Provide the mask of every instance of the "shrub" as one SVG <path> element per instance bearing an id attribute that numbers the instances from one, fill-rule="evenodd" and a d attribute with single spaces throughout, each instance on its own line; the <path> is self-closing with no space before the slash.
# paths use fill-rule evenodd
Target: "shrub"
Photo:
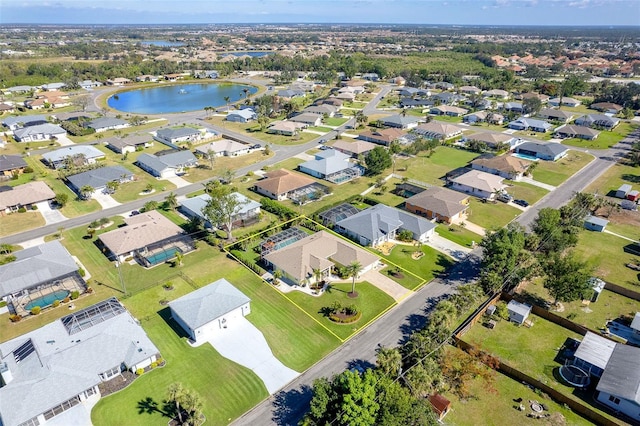
<path id="1" fill-rule="evenodd" d="M 14 261 L 18 259 L 17 258 L 15 255 L 11 254 L 12 255 L 3 256 L 5 257 L 0 258 L 0 265 L 3 265 Z"/>
<path id="2" fill-rule="evenodd" d="M 23 318 L 20 315 L 14 314 L 12 315 L 9 316 L 10 321 L 16 323 L 14 322 L 18 322 Z"/>
<path id="3" fill-rule="evenodd" d="M 291 209 L 275 201 L 265 197 L 263 197 L 260 201 L 262 209 L 275 215 L 282 219 L 286 220 L 291 219 L 299 215 L 298 213 Z"/>
<path id="4" fill-rule="evenodd" d="M 38 206 L 34 204 L 34 205 L 31 206 L 31 210 L 38 210 Z"/>
<path id="5" fill-rule="evenodd" d="M 5 301 L 0 301 L 0 308 L 7 306 L 7 302 Z"/>
<path id="6" fill-rule="evenodd" d="M 507 304 L 503 301 L 501 301 L 497 303 L 496 308 L 495 315 L 502 319 L 507 320 L 509 319 L 509 315 L 507 307 Z"/>
<path id="7" fill-rule="evenodd" d="M 158 364 L 157 361 L 155 361 L 151 363 L 151 369 L 153 369 L 157 368 Z"/>
<path id="8" fill-rule="evenodd" d="M 55 300 L 53 303 L 53 307 L 58 307 L 60 305 L 60 301 L 59 300 Z"/>
<path id="9" fill-rule="evenodd" d="M 144 369 L 142 368 L 138 368 L 136 371 L 136 375 L 139 376 L 143 375 L 144 373 Z"/>
<path id="10" fill-rule="evenodd" d="M 398 240 L 405 242 L 409 242 L 413 241 L 413 234 L 411 231 L 407 230 L 401 230 L 396 236 Z"/>
<path id="11" fill-rule="evenodd" d="M 32 167 L 28 166 L 24 168 L 24 173 L 33 173 L 34 171 Z"/>
<path id="12" fill-rule="evenodd" d="M 90 294 L 93 293 L 93 288 L 89 286 L 86 288 L 86 292 Z"/>
<path id="13" fill-rule="evenodd" d="M 21 207 L 18 209 L 18 213 L 24 213 L 26 212 L 26 208 L 25 207 Z"/>
<path id="14" fill-rule="evenodd" d="M 82 277 L 84 277 L 86 275 L 86 271 L 82 268 L 79 268 L 78 270 L 78 274 Z"/>
<path id="15" fill-rule="evenodd" d="M 80 294 L 79 291 L 75 290 L 76 291 L 71 292 L 71 295 L 70 296 L 72 300 L 74 300 L 78 298 Z"/>
<path id="16" fill-rule="evenodd" d="M 30 311 L 31 314 L 34 315 L 38 315 L 41 311 L 41 307 L 39 306 L 34 306 Z"/>
<path id="17" fill-rule="evenodd" d="M 164 360 L 159 356 L 158 356 L 155 362 L 159 365 L 162 365 L 164 362 Z"/>
<path id="18" fill-rule="evenodd" d="M 70 298 L 69 297 L 65 297 L 62 302 L 65 303 L 66 303 L 70 302 Z"/>

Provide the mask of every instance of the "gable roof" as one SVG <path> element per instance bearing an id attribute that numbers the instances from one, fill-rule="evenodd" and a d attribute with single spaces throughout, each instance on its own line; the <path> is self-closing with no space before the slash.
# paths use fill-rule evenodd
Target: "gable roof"
<path id="1" fill-rule="evenodd" d="M 98 168 L 74 175 L 68 176 L 67 179 L 73 186 L 79 189 L 87 185 L 97 189 L 104 187 L 109 182 L 114 181 L 118 181 L 124 178 L 129 180 L 134 175 L 129 170 L 119 165 L 114 166 L 110 166 Z"/>
<path id="2" fill-rule="evenodd" d="M 258 180 L 255 184 L 255 186 L 273 194 L 284 194 L 289 192 L 315 183 L 313 179 L 304 176 L 284 169 L 280 169 L 275 171 L 266 173 L 264 179 Z"/>
<path id="3" fill-rule="evenodd" d="M 125 254 L 163 240 L 183 234 L 182 229 L 157 211 L 154 210 L 142 213 L 136 216 L 130 217 L 125 219 L 126 226 L 101 234 L 98 237 L 107 248 L 113 253 L 117 255 Z"/>
<path id="4" fill-rule="evenodd" d="M 98 130 L 104 128 L 121 126 L 129 124 L 125 120 L 109 117 L 102 117 L 95 119 L 86 123 L 85 126 Z"/>
<path id="5" fill-rule="evenodd" d="M 480 157 L 475 159 L 470 163 L 475 164 L 491 169 L 497 170 L 502 172 L 519 174 L 524 173 L 531 164 L 531 162 L 509 155 L 500 155 L 502 156 Z"/>
<path id="6" fill-rule="evenodd" d="M 34 181 L 11 188 L 12 190 L 0 192 L 0 210 L 20 205 L 27 205 L 55 198 L 55 194 L 44 181 Z"/>
<path id="7" fill-rule="evenodd" d="M 0 155 L 0 172 L 9 171 L 22 168 L 27 166 L 27 164 L 21 155 Z"/>
<path id="8" fill-rule="evenodd" d="M 507 309 L 524 317 L 525 317 L 531 312 L 532 306 L 522 303 L 519 302 L 513 299 L 507 304 Z"/>
<path id="9" fill-rule="evenodd" d="M 615 347 L 616 343 L 610 340 L 589 331 L 588 330 L 573 356 L 595 366 L 604 369 L 607 365 Z"/>
<path id="10" fill-rule="evenodd" d="M 153 154 L 143 153 L 137 158 L 137 163 L 145 166 L 156 171 L 160 172 L 169 168 L 178 168 L 186 165 L 198 163 L 193 153 L 187 150 L 177 150 L 174 152 L 159 156 Z"/>
<path id="11" fill-rule="evenodd" d="M 33 287 L 41 283 L 45 283 L 68 275 L 78 270 L 78 266 L 70 254 L 58 240 L 50 242 L 15 252 L 16 260 L 0 266 L 0 297 Z"/>
<path id="12" fill-rule="evenodd" d="M 230 283 L 226 279 L 222 278 L 199 289 L 189 293 L 169 303 L 171 310 L 177 314 L 190 329 L 194 330 L 250 302 L 251 299 Z"/>
<path id="13" fill-rule="evenodd" d="M 167 140 L 171 140 L 179 138 L 194 136 L 200 135 L 200 131 L 196 129 L 189 127 L 181 127 L 179 128 L 166 128 L 157 130 L 156 133 L 157 137 Z"/>
<path id="14" fill-rule="evenodd" d="M 348 242 L 325 231 L 320 231 L 285 247 L 272 252 L 265 256 L 265 259 L 298 281 L 302 281 L 313 274 L 313 269 L 324 270 L 331 267 L 335 263 L 345 266 L 357 260 L 364 268 L 378 261 L 378 257 Z"/>
<path id="15" fill-rule="evenodd" d="M 462 202 L 469 198 L 469 196 L 460 192 L 451 190 L 446 188 L 438 187 L 433 186 L 407 199 L 406 203 L 422 208 L 447 217 L 452 217 L 467 209 L 469 207 Z"/>
<path id="16" fill-rule="evenodd" d="M 567 124 L 555 130 L 556 133 L 566 134 L 568 135 L 587 136 L 592 138 L 598 136 L 600 132 L 589 127 L 571 124 Z"/>
<path id="17" fill-rule="evenodd" d="M 68 157 L 72 157 L 78 155 L 83 155 L 87 159 L 92 159 L 105 157 L 104 153 L 95 147 L 88 145 L 74 145 L 65 147 L 43 154 L 42 157 L 49 163 L 53 163 L 61 161 Z"/>
<path id="18" fill-rule="evenodd" d="M 583 116 L 579 117 L 575 120 L 575 123 L 581 125 L 586 125 L 588 126 L 593 124 L 610 126 L 612 127 L 618 124 L 620 120 L 618 118 L 609 116 L 605 114 L 588 114 Z"/>

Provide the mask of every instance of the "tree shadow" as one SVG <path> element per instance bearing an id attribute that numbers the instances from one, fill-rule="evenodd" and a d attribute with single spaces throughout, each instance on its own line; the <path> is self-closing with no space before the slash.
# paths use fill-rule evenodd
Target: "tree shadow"
<path id="1" fill-rule="evenodd" d="M 138 414 L 152 414 L 156 412 L 161 414 L 164 416 L 168 416 L 168 412 L 163 409 L 158 409 L 158 402 L 154 401 L 152 397 L 147 397 L 137 402 L 139 403 L 137 405 L 138 410 Z"/>
<path id="2" fill-rule="evenodd" d="M 417 330 L 421 329 L 425 326 L 427 319 L 426 315 L 413 314 L 409 314 L 406 318 L 404 323 L 400 325 L 399 329 L 402 333 L 402 337 L 399 342 L 400 346 L 401 345 L 405 344 L 413 333 Z"/>
<path id="3" fill-rule="evenodd" d="M 164 320 L 166 324 L 170 326 L 173 331 L 181 338 L 191 338 L 186 332 L 176 321 L 171 318 L 171 311 L 169 307 L 164 308 L 158 311 L 158 315 Z"/>
<path id="4" fill-rule="evenodd" d="M 370 369 L 374 369 L 376 365 L 367 360 L 361 359 L 354 359 L 347 362 L 347 369 L 362 372 L 365 370 Z"/>
<path id="5" fill-rule="evenodd" d="M 545 309 L 549 309 L 549 302 L 544 298 L 540 296 L 525 290 L 526 291 L 519 292 L 518 294 L 520 301 L 526 304 L 539 306 Z"/>
<path id="6" fill-rule="evenodd" d="M 309 404 L 312 398 L 312 388 L 306 384 L 301 387 L 287 391 L 281 391 L 273 396 L 274 399 L 273 404 L 274 408 L 273 415 L 271 419 L 275 424 L 285 426 L 295 426 L 304 415 L 309 408 Z"/>
<path id="7" fill-rule="evenodd" d="M 622 174 L 621 179 L 622 177 L 622 180 L 633 183 L 640 183 L 640 175 L 626 174 Z"/>

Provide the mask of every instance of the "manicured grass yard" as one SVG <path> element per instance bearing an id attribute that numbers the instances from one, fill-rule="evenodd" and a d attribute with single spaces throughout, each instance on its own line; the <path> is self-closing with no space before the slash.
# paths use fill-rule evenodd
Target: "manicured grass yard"
<path id="1" fill-rule="evenodd" d="M 640 181 L 640 168 L 630 166 L 617 163 L 612 166 L 584 191 L 601 195 L 608 195 L 613 196 L 616 190 L 623 184 L 637 185 Z"/>
<path id="2" fill-rule="evenodd" d="M 578 400 L 605 415 L 593 402 L 591 395 L 584 395 L 575 389 L 560 382 L 556 379 L 557 369 L 562 365 L 555 360 L 561 347 L 568 338 L 581 339 L 580 335 L 535 315 L 530 315 L 529 319 L 533 322 L 533 326 L 529 328 L 512 323 L 504 320 L 498 321 L 494 329 L 489 329 L 478 323 L 466 334 L 461 338 L 465 341 L 481 347 L 504 362 L 572 398 Z"/>
<path id="3" fill-rule="evenodd" d="M 470 248 L 472 247 L 472 242 L 479 243 L 483 237 L 458 225 L 449 225 L 438 223 L 435 231 L 442 237 L 447 239 L 462 246 Z"/>
<path id="4" fill-rule="evenodd" d="M 5 236 L 14 234 L 40 227 L 45 225 L 45 220 L 41 213 L 37 211 L 28 210 L 27 212 L 21 213 L 17 212 L 0 216 L 0 236 Z"/>
<path id="5" fill-rule="evenodd" d="M 340 126 L 348 121 L 348 118 L 332 117 L 330 117 L 323 120 L 324 124 L 328 125 L 329 126 Z"/>
<path id="6" fill-rule="evenodd" d="M 594 268 L 594 275 L 618 285 L 640 292 L 640 284 L 638 272 L 626 267 L 625 263 L 635 263 L 640 262 L 640 256 L 624 252 L 624 247 L 632 243 L 626 240 L 610 234 L 594 232 L 584 230 L 580 233 L 577 247 L 575 248 L 576 254 Z"/>
<path id="7" fill-rule="evenodd" d="M 402 268 L 415 274 L 424 280 L 429 281 L 437 276 L 453 264 L 453 262 L 449 257 L 426 245 L 422 245 L 420 249 L 425 255 L 416 261 L 411 256 L 413 252 L 417 250 L 417 247 L 406 245 L 396 245 L 388 256 L 376 253 L 385 259 Z M 406 287 L 412 289 L 416 287 Z"/>
<path id="8" fill-rule="evenodd" d="M 500 373 L 495 373 L 495 381 L 494 385 L 497 393 L 488 393 L 484 382 L 480 379 L 475 379 L 468 385 L 473 397 L 463 400 L 451 393 L 445 391 L 444 396 L 452 402 L 452 409 L 445 419 L 445 423 L 461 426 L 480 426 L 516 424 L 521 425 L 530 425 L 551 424 L 525 415 L 531 412 L 530 406 L 526 403 L 527 410 L 523 412 L 516 410 L 514 399 L 522 398 L 526 402 L 533 400 L 539 401 L 548 407 L 550 414 L 560 413 L 565 418 L 568 425 L 588 425 L 593 424 L 560 404 L 555 402 L 545 395 L 539 395 L 527 386 Z M 457 351 L 460 349 L 449 347 L 446 351 Z"/>
<path id="9" fill-rule="evenodd" d="M 566 139 L 561 142 L 566 145 L 594 149 L 606 149 L 613 146 L 623 139 L 636 128 L 638 127 L 637 124 L 633 124 L 625 122 L 621 122 L 616 128 L 611 131 L 600 131 L 600 133 L 596 139 L 591 141 L 577 138 Z"/>
<path id="10" fill-rule="evenodd" d="M 369 283 L 364 281 L 356 283 L 357 298 L 350 298 L 347 293 L 351 291 L 351 283 L 334 284 L 320 296 L 313 296 L 295 291 L 285 295 L 307 312 L 311 317 L 330 330 L 342 339 L 347 339 L 382 312 L 394 304 L 393 298 Z M 322 314 L 321 309 L 332 306 L 336 301 L 345 306 L 355 304 L 362 313 L 362 317 L 357 322 L 349 324 L 336 324 Z"/>
<path id="11" fill-rule="evenodd" d="M 329 127 L 319 126 L 312 126 L 305 129 L 307 130 L 319 132 L 327 133 L 333 130 L 333 129 Z"/>
<path id="12" fill-rule="evenodd" d="M 428 183 L 433 185 L 442 186 L 444 182 L 441 179 L 449 172 L 457 168 L 466 166 L 472 160 L 480 154 L 450 147 L 442 146 L 436 149 L 431 157 L 427 157 L 427 153 L 421 153 L 420 155 L 406 159 L 400 159 L 396 160 L 396 173 L 409 178 Z"/>
<path id="13" fill-rule="evenodd" d="M 531 184 L 523 182 L 509 181 L 504 182 L 511 185 L 507 190 L 508 193 L 512 195 L 516 199 L 523 199 L 527 201 L 531 204 L 533 204 L 538 201 L 548 193 L 547 190 Z"/>
<path id="14" fill-rule="evenodd" d="M 590 154 L 577 151 L 570 150 L 565 157 L 555 162 L 547 161 L 539 161 L 537 166 L 533 173 L 533 178 L 538 181 L 552 185 L 557 186 L 584 167 L 595 158 Z"/>
<path id="15" fill-rule="evenodd" d="M 478 199 L 471 197 L 470 200 L 470 206 L 468 210 L 468 220 L 473 223 L 478 225 L 488 230 L 495 230 L 503 227 L 522 212 L 518 209 L 500 202 L 493 203 L 489 202 L 484 203 Z"/>

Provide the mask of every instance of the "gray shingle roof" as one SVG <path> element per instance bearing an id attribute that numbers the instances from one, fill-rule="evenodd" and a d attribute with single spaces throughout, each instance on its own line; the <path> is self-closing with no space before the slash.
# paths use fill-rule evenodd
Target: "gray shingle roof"
<path id="1" fill-rule="evenodd" d="M 640 348 L 630 346 L 616 343 L 596 389 L 628 400 L 640 405 Z"/>
<path id="2" fill-rule="evenodd" d="M 542 154 L 546 154 L 552 157 L 554 157 L 563 153 L 569 149 L 565 146 L 557 143 L 547 143 L 525 142 L 517 147 L 517 151 L 527 151 L 536 152 Z"/>
<path id="3" fill-rule="evenodd" d="M 30 115 L 26 116 L 22 116 L 6 117 L 1 123 L 7 127 L 16 124 L 21 123 L 27 126 L 29 123 L 46 122 L 46 116 L 42 115 Z"/>
<path id="4" fill-rule="evenodd" d="M 198 215 L 201 219 L 206 219 L 202 213 L 202 209 L 207 205 L 207 202 L 212 198 L 207 194 L 203 194 L 198 196 L 186 199 L 180 202 L 183 207 Z M 243 204 L 236 207 L 234 215 L 240 215 L 261 207 L 261 203 L 250 199 L 238 192 L 234 192 L 233 194 L 238 201 Z"/>
<path id="5" fill-rule="evenodd" d="M 0 297 L 33 287 L 68 275 L 78 270 L 78 266 L 70 254 L 58 240 L 15 252 L 16 260 L 7 264 L 0 266 Z"/>
<path id="6" fill-rule="evenodd" d="M 105 187 L 108 182 L 119 180 L 123 178 L 129 179 L 134 175 L 130 171 L 123 167 L 118 165 L 119 166 L 110 166 L 99 168 L 67 177 L 67 179 L 75 188 L 79 189 L 86 185 L 93 187 L 95 189 L 99 189 Z"/>
<path id="7" fill-rule="evenodd" d="M 66 134 L 66 131 L 61 127 L 57 125 L 49 123 L 40 124 L 33 126 L 25 127 L 18 129 L 14 131 L 14 135 L 19 139 L 23 138 L 27 136 L 40 134 L 49 135 L 53 135 Z"/>
<path id="8" fill-rule="evenodd" d="M 157 136 L 161 138 L 166 140 L 170 140 L 185 137 L 187 137 L 200 134 L 200 132 L 196 129 L 188 127 L 182 127 L 175 129 L 170 128 L 164 129 L 160 129 L 156 132 Z"/>
<path id="9" fill-rule="evenodd" d="M 87 123 L 86 126 L 97 130 L 99 129 L 120 126 L 128 124 L 126 121 L 121 119 L 108 117 L 102 117 L 93 120 Z"/>
<path id="10" fill-rule="evenodd" d="M 28 165 L 24 160 L 21 155 L 0 155 L 0 172 L 13 170 L 25 167 Z"/>
<path id="11" fill-rule="evenodd" d="M 380 119 L 381 122 L 385 125 L 400 127 L 404 127 L 411 124 L 418 123 L 421 119 L 417 117 L 406 115 L 408 116 L 402 116 L 401 114 L 398 114 Z"/>
<path id="12" fill-rule="evenodd" d="M 93 159 L 103 157 L 106 155 L 103 152 L 96 148 L 92 146 L 88 145 L 74 145 L 55 150 L 44 154 L 41 156 L 49 163 L 53 163 L 61 161 L 65 158 L 70 156 L 72 157 L 76 155 L 83 155 L 87 159 Z"/>
<path id="13" fill-rule="evenodd" d="M 144 153 L 138 157 L 137 162 L 159 172 L 168 168 L 178 168 L 187 165 L 193 165 L 197 163 L 197 160 L 193 154 L 187 150 L 178 150 L 178 151 L 168 154 L 160 156 Z"/>
<path id="14" fill-rule="evenodd" d="M 251 299 L 226 280 L 223 278 L 177 299 L 169 303 L 171 310 L 176 314 L 192 329 L 196 329 L 218 318 L 251 301 Z"/>

